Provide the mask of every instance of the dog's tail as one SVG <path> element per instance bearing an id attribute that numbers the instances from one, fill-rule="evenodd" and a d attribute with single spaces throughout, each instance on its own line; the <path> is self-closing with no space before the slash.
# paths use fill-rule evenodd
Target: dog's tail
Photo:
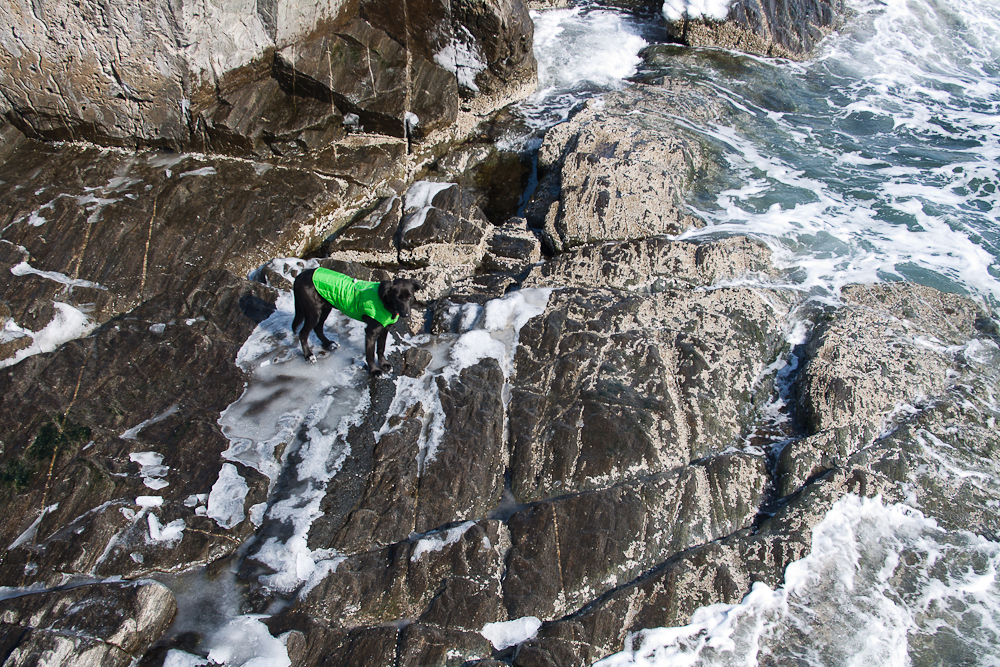
<path id="1" fill-rule="evenodd" d="M 297 329 L 303 324 L 305 318 L 298 301 L 296 298 L 295 305 L 295 312 L 291 328 L 293 333 L 296 333 Z"/>

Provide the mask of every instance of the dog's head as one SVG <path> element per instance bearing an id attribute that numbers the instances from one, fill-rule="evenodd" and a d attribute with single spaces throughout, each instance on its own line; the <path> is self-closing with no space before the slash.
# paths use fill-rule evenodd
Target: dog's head
<path id="1" fill-rule="evenodd" d="M 384 281 L 380 283 L 378 291 L 379 296 L 387 310 L 393 314 L 404 318 L 409 317 L 415 292 L 423 288 L 418 280 L 403 278 L 398 278 L 391 281 Z"/>

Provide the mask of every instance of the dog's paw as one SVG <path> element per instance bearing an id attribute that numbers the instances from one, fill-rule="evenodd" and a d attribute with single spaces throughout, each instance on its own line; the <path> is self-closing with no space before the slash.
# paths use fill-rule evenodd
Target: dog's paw
<path id="1" fill-rule="evenodd" d="M 317 358 L 315 354 L 311 354 L 308 358 L 308 362 L 312 364 L 314 364 L 318 363 Z"/>
<path id="2" fill-rule="evenodd" d="M 339 344 L 334 341 L 330 341 L 329 343 L 323 344 L 323 349 L 329 351 L 333 351 L 339 349 Z"/>
<path id="3" fill-rule="evenodd" d="M 379 368 L 375 368 L 370 371 L 371 377 L 377 380 L 382 378 L 384 375 L 383 371 Z"/>

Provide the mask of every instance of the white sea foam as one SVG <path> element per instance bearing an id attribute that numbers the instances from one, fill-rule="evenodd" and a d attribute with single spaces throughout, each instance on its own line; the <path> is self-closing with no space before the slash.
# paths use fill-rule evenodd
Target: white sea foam
<path id="1" fill-rule="evenodd" d="M 995 307 L 1000 301 L 1000 165 L 1000 78 L 995 65 L 1000 55 L 1000 23 L 993 4 L 981 0 L 954 6 L 929 0 L 856 1 L 857 16 L 840 35 L 825 42 L 821 58 L 805 64 L 760 62 L 759 79 L 734 79 L 723 73 L 704 77 L 721 97 L 743 112 L 737 125 L 688 128 L 703 134 L 717 146 L 741 185 L 720 191 L 713 205 L 698 204 L 694 210 L 710 224 L 683 238 L 728 232 L 755 235 L 770 244 L 778 264 L 795 276 L 802 289 L 836 294 L 845 283 L 908 279 L 951 291 L 966 292 Z M 792 102 L 773 108 L 763 92 Z"/>
<path id="2" fill-rule="evenodd" d="M 596 663 L 599 667 L 757 664 L 848 665 L 894 665 L 921 664 L 946 645 L 950 664 L 996 665 L 992 650 L 1000 643 L 1000 544 L 965 532 L 942 530 L 935 521 L 904 505 L 885 505 L 881 500 L 847 496 L 838 501 L 814 531 L 810 555 L 787 566 L 784 585 L 775 591 L 758 582 L 739 605 L 716 604 L 697 610 L 687 626 L 644 630 L 628 637 L 626 650 Z"/>
<path id="3" fill-rule="evenodd" d="M 567 9 L 558 9 L 531 13 L 535 26 L 533 48 L 538 65 L 538 85 L 535 93 L 515 108 L 524 119 L 529 131 L 540 131 L 567 119 L 571 111 L 585 100 L 623 85 L 623 80 L 634 73 L 641 60 L 638 54 L 649 43 L 641 36 L 642 24 L 624 13 L 581 5 Z M 519 148 L 526 138 L 518 137 L 499 142 L 505 146 Z M 541 145 L 536 139 L 533 146 Z"/>

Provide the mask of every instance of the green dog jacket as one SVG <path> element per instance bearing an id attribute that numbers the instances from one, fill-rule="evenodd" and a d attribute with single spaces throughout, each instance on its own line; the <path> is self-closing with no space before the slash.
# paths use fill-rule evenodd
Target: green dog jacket
<path id="1" fill-rule="evenodd" d="M 324 268 L 317 268 L 312 275 L 313 284 L 319 294 L 340 311 L 354 319 L 363 321 L 365 314 L 386 327 L 398 321 L 399 315 L 393 316 L 384 306 L 378 295 L 379 282 L 360 281 L 349 276 Z"/>

